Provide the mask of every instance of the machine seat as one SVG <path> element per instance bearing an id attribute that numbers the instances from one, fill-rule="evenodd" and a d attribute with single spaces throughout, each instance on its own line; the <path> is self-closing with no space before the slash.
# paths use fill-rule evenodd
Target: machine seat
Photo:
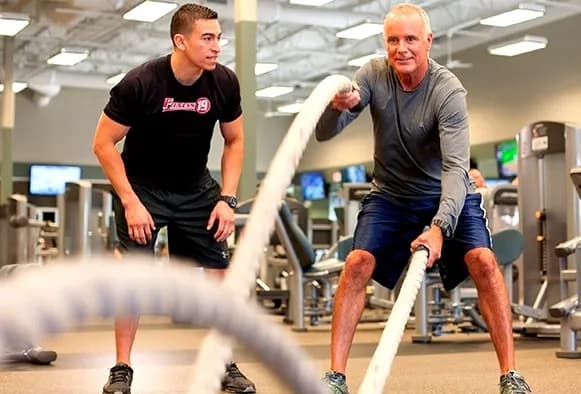
<path id="1" fill-rule="evenodd" d="M 518 230 L 508 228 L 492 234 L 492 241 L 493 249 L 497 258 L 499 265 L 504 266 L 512 264 L 522 253 L 524 241 L 522 233 Z"/>
<path id="2" fill-rule="evenodd" d="M 345 262 L 334 258 L 333 258 L 318 262 L 317 262 L 311 266 L 305 271 L 303 271 L 305 278 L 315 279 L 319 277 L 325 277 L 333 273 L 339 272 L 343 269 Z"/>

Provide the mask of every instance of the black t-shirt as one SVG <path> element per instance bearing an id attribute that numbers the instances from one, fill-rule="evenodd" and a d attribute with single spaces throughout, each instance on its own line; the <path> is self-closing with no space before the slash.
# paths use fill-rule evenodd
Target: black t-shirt
<path id="1" fill-rule="evenodd" d="M 117 122 L 130 127 L 125 140 L 122 156 L 129 181 L 166 190 L 186 191 L 196 186 L 198 180 L 208 172 L 206 168 L 212 135 L 216 121 L 229 122 L 238 118 L 242 114 L 239 82 L 233 71 L 219 64 L 213 71 L 204 71 L 198 80 L 191 86 L 184 86 L 176 80 L 170 65 L 170 55 L 144 63 L 131 70 L 120 83 L 111 89 L 109 101 L 104 110 L 106 115 Z"/>

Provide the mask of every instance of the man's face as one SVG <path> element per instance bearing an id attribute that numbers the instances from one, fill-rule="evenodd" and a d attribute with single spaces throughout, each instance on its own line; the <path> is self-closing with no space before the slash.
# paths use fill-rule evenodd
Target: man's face
<path id="1" fill-rule="evenodd" d="M 389 63 L 395 70 L 398 75 L 405 75 L 414 76 L 414 74 L 423 74 L 427 68 L 427 60 L 432 41 L 432 34 L 427 32 L 422 17 L 415 13 L 408 13 L 389 16 L 386 20 L 384 27 L 385 31 L 386 49 L 388 56 Z"/>
<path id="2" fill-rule="evenodd" d="M 215 69 L 221 49 L 219 43 L 221 36 L 221 30 L 218 20 L 214 19 L 199 19 L 194 24 L 192 31 L 189 35 L 176 36 L 176 41 L 180 42 L 184 45 L 177 47 L 182 50 L 186 58 L 195 66 L 207 70 L 211 70 Z"/>

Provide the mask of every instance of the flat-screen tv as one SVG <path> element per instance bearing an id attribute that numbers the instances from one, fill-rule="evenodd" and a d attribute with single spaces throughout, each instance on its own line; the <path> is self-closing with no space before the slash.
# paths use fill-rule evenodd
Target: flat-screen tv
<path id="1" fill-rule="evenodd" d="M 318 200 L 326 198 L 325 182 L 324 178 L 323 173 L 316 171 L 301 173 L 300 179 L 303 198 L 305 200 Z"/>
<path id="2" fill-rule="evenodd" d="M 49 164 L 49 165 L 34 164 L 30 166 L 29 177 L 29 194 L 34 195 L 42 195 L 46 196 L 62 194 L 65 190 L 65 186 L 66 182 L 78 181 L 81 177 L 81 166 Z"/>
<path id="3" fill-rule="evenodd" d="M 486 178 L 485 180 L 486 186 L 491 188 L 496 186 L 501 185 L 510 184 L 510 180 L 505 178 Z"/>
<path id="4" fill-rule="evenodd" d="M 343 183 L 362 183 L 366 182 L 366 170 L 363 164 L 353 165 L 346 167 L 341 170 L 341 178 Z"/>
<path id="5" fill-rule="evenodd" d="M 514 178 L 517 174 L 518 154 L 518 148 L 516 140 L 512 140 L 510 141 L 506 141 L 496 144 L 495 149 L 496 158 L 498 170 L 499 178 L 510 179 Z"/>

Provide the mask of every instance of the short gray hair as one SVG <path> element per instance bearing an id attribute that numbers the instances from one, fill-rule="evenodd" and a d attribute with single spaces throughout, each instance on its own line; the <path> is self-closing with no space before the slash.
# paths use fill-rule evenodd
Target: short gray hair
<path id="1" fill-rule="evenodd" d="M 394 5 L 386 16 L 385 20 L 396 15 L 415 13 L 419 15 L 422 19 L 424 23 L 424 27 L 425 27 L 428 34 L 432 33 L 430 20 L 428 15 L 425 10 L 421 7 L 415 4 L 409 3 L 400 3 L 395 5 Z"/>

